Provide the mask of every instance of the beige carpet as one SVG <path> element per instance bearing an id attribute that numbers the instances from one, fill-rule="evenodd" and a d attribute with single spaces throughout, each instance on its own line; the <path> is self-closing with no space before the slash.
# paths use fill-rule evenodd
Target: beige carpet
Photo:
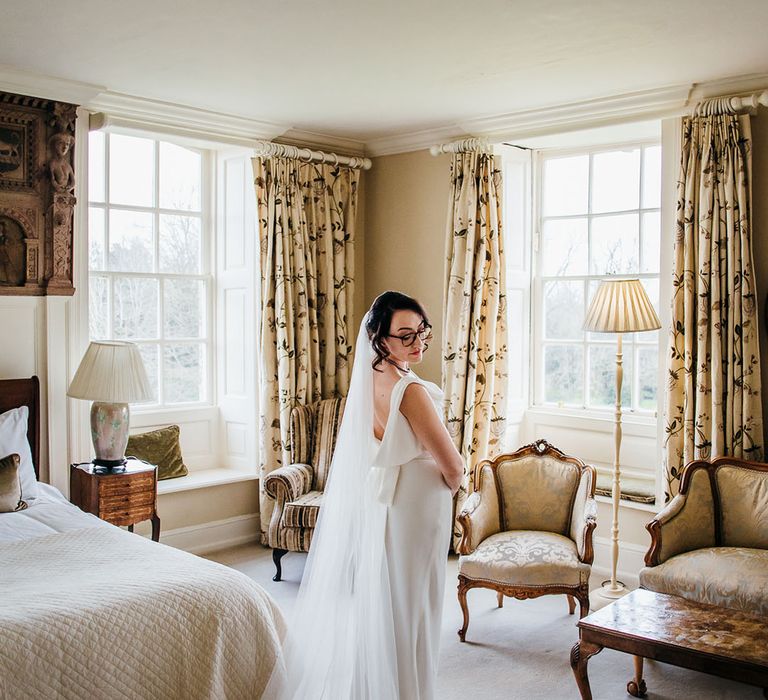
<path id="1" fill-rule="evenodd" d="M 456 634 L 461 622 L 461 614 L 455 595 L 456 559 L 452 558 L 448 564 L 440 665 L 439 700 L 520 700 L 532 698 L 551 700 L 579 699 L 579 695 L 569 664 L 569 652 L 578 637 L 575 625 L 577 617 L 568 615 L 565 596 L 550 596 L 528 601 L 505 600 L 504 608 L 497 609 L 495 593 L 476 589 L 468 594 L 471 617 L 466 643 L 460 643 Z M 655 662 L 646 662 L 646 679 L 649 700 L 692 698 L 699 700 L 746 700 L 763 698 L 762 691 L 751 686 Z M 288 615 L 296 595 L 305 557 L 298 554 L 287 554 L 283 560 L 283 582 L 272 582 L 273 569 L 270 551 L 254 544 L 214 553 L 210 558 L 243 571 L 270 592 Z M 589 672 L 594 700 L 608 700 L 630 698 L 624 690 L 632 674 L 632 657 L 610 650 L 604 650 L 589 661 Z"/>

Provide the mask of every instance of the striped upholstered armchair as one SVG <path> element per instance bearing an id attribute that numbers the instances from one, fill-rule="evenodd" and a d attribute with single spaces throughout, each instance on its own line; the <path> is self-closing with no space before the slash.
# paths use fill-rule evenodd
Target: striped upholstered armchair
<path id="1" fill-rule="evenodd" d="M 281 559 L 288 551 L 308 553 L 323 497 L 323 492 L 329 473 L 333 453 L 346 399 L 327 399 L 305 406 L 297 406 L 291 411 L 290 426 L 291 445 L 290 462 L 265 476 L 264 489 L 276 501 L 268 529 L 268 544 L 273 550 L 273 560 L 276 568 L 275 581 L 281 581 Z"/>

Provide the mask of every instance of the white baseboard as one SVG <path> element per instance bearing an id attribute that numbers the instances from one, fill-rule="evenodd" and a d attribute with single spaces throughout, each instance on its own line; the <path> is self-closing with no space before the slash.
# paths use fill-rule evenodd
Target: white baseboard
<path id="1" fill-rule="evenodd" d="M 161 533 L 160 541 L 165 544 L 195 554 L 205 554 L 218 550 L 251 542 L 258 542 L 260 538 L 260 519 L 258 513 L 249 515 L 239 516 L 197 525 L 178 528 Z"/>
<path id="2" fill-rule="evenodd" d="M 619 541 L 619 557 L 617 569 L 617 578 L 630 588 L 635 588 L 639 586 L 639 572 L 644 566 L 644 557 L 648 547 L 632 543 Z M 599 577 L 610 578 L 611 572 L 611 555 L 612 543 L 609 538 L 595 537 L 593 541 L 595 554 L 592 572 Z"/>

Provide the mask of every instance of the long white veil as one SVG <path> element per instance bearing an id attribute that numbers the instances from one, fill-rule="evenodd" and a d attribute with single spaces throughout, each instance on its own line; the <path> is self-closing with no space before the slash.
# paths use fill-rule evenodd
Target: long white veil
<path id="1" fill-rule="evenodd" d="M 371 477 L 376 448 L 373 432 L 373 352 L 366 330 L 367 313 L 359 329 L 350 387 L 319 515 L 298 596 L 289 624 L 282 658 L 276 666 L 263 697 L 269 700 L 398 700 L 397 671 L 389 577 L 384 549 L 387 508 L 376 496 L 375 480 Z"/>

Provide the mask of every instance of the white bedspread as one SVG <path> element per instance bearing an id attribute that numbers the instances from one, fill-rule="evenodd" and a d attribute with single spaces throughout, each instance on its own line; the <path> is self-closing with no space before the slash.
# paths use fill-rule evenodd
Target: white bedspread
<path id="1" fill-rule="evenodd" d="M 259 698 L 279 652 L 284 624 L 279 610 L 267 593 L 242 573 L 107 525 L 83 512 L 79 529 L 58 511 L 69 504 L 50 502 L 42 521 L 32 513 L 42 514 L 43 501 L 30 508 L 27 537 L 13 542 L 5 531 L 0 538 L 0 699 L 34 698 L 219 699 Z M 56 534 L 42 534 L 45 527 Z"/>
<path id="2" fill-rule="evenodd" d="M 18 541 L 88 527 L 114 527 L 109 524 L 71 504 L 57 489 L 47 484 L 38 482 L 39 497 L 29 501 L 29 506 L 26 510 L 10 513 L 0 513 L 0 542 Z"/>

